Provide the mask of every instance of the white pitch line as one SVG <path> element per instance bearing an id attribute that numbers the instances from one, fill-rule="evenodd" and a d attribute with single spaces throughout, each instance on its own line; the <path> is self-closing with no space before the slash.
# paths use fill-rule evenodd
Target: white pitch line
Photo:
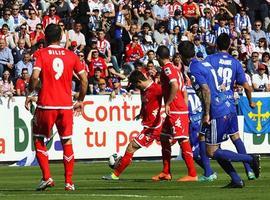
<path id="1" fill-rule="evenodd" d="M 61 193 L 61 194 L 54 193 L 56 194 L 47 194 L 49 193 L 43 194 L 40 193 L 40 194 L 36 193 L 38 194 L 24 194 L 24 196 L 48 196 L 46 197 L 53 196 L 66 196 L 71 197 L 69 196 L 80 197 L 117 197 L 134 198 L 155 198 L 164 199 L 171 198 L 175 198 L 180 199 L 178 198 L 183 198 L 183 196 L 176 196 L 178 195 L 172 196 L 160 196 L 142 195 L 133 195 L 115 194 L 70 194 L 72 193 L 65 194 Z M 13 194 L 8 194 L 6 195 L 2 193 L 0 193 L 0 197 L 11 197 L 18 196 Z"/>

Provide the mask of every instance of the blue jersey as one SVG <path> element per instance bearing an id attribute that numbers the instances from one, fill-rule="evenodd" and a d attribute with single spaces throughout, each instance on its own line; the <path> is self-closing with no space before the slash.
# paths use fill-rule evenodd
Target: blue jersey
<path id="1" fill-rule="evenodd" d="M 217 74 L 215 70 L 211 65 L 209 62 L 203 61 L 199 61 L 195 59 L 194 58 L 191 62 L 190 67 L 190 72 L 193 80 L 192 80 L 194 84 L 194 89 L 199 89 L 202 85 L 207 84 L 211 92 L 211 96 L 210 115 L 211 119 L 215 119 L 226 115 L 230 113 L 230 111 L 229 107 L 231 106 L 229 101 L 227 100 L 226 95 L 225 93 L 220 90 L 220 86 L 222 83 L 222 79 Z"/>
<path id="2" fill-rule="evenodd" d="M 226 89 L 226 94 L 232 106 L 231 105 L 230 109 L 232 113 L 236 113 L 235 101 L 233 93 L 234 93 L 234 85 L 235 83 L 241 85 L 246 82 L 245 72 L 243 70 L 241 63 L 232 56 L 227 53 L 220 52 L 209 56 L 204 60 L 208 62 L 209 62 L 217 72 L 219 76 L 223 78 L 223 84 L 225 85 Z"/>
<path id="3" fill-rule="evenodd" d="M 190 122 L 196 122 L 201 120 L 202 110 L 202 106 L 201 101 L 197 95 L 195 91 L 191 86 L 187 86 L 186 88 L 188 96 L 188 104 L 189 116 Z"/>

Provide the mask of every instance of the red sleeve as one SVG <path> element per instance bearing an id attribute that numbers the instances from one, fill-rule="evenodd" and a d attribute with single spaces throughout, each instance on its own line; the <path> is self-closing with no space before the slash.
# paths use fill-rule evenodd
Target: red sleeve
<path id="1" fill-rule="evenodd" d="M 42 63 L 43 58 L 42 60 L 42 55 L 40 50 L 39 50 L 34 53 L 35 62 L 33 70 L 34 69 L 38 69 L 42 70 L 43 62 Z"/>
<path id="2" fill-rule="evenodd" d="M 178 74 L 176 70 L 172 65 L 167 65 L 169 66 L 164 66 L 164 69 L 163 69 L 166 76 L 168 77 L 169 81 L 170 82 L 177 81 L 178 77 L 179 79 Z"/>
<path id="3" fill-rule="evenodd" d="M 75 58 L 75 64 L 73 68 L 75 73 L 78 74 L 84 71 L 84 67 L 77 56 L 74 54 L 73 57 L 74 60 Z"/>
<path id="4" fill-rule="evenodd" d="M 126 47 L 125 53 L 128 60 L 129 58 L 132 54 L 133 53 L 133 49 L 132 49 L 130 44 L 129 43 Z"/>
<path id="5" fill-rule="evenodd" d="M 16 82 L 15 88 L 18 89 L 22 90 L 21 85 L 21 79 L 18 79 Z"/>

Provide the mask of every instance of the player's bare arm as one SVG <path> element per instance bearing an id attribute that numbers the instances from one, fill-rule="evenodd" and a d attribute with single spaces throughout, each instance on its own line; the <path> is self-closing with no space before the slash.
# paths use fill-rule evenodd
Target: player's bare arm
<path id="1" fill-rule="evenodd" d="M 36 89 L 37 89 L 39 81 L 40 70 L 36 69 L 34 69 L 32 74 L 30 78 L 28 89 L 28 91 L 26 95 L 25 106 L 26 109 L 29 110 L 30 110 L 30 105 L 33 100 L 33 94 Z"/>
<path id="2" fill-rule="evenodd" d="M 249 106 L 252 108 L 255 108 L 256 106 L 255 102 L 252 102 L 252 89 L 248 84 L 247 82 L 246 82 L 242 85 L 244 89 L 249 102 Z"/>
<path id="3" fill-rule="evenodd" d="M 207 84 L 202 84 L 204 85 L 201 85 L 202 103 L 203 102 L 204 109 L 203 124 L 210 124 L 210 111 L 211 97 L 211 93 L 209 88 Z"/>
<path id="4" fill-rule="evenodd" d="M 173 101 L 177 93 L 178 89 L 178 85 L 177 81 L 174 81 L 170 83 L 170 95 L 167 101 L 166 103 L 165 101 L 165 112 L 168 116 L 169 115 L 170 109 L 170 105 Z"/>
<path id="5" fill-rule="evenodd" d="M 76 102 L 73 107 L 74 111 L 74 115 L 77 116 L 79 116 L 81 113 L 83 105 L 83 101 L 87 91 L 88 82 L 86 73 L 85 71 L 83 72 L 78 74 L 79 80 L 80 78 L 80 83 L 81 87 L 80 88 L 79 97 L 78 97 Z"/>

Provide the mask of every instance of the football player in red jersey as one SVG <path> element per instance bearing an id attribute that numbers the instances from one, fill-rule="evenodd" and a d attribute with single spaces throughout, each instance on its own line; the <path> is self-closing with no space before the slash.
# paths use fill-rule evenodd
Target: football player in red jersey
<path id="1" fill-rule="evenodd" d="M 193 159 L 193 155 L 191 147 L 189 140 L 189 125 L 188 106 L 188 102 L 187 93 L 182 75 L 180 71 L 170 62 L 170 54 L 169 49 L 165 46 L 160 46 L 157 50 L 157 57 L 162 67 L 161 75 L 160 80 L 161 78 L 162 91 L 165 105 L 165 109 L 166 117 L 164 121 L 160 139 L 162 148 L 163 170 L 161 173 L 151 178 L 155 181 L 164 180 L 171 180 L 170 162 L 171 158 L 171 145 L 177 141 L 181 148 L 182 152 L 182 156 L 185 162 L 188 169 L 188 175 L 178 179 L 177 181 L 197 181 L 197 175 Z"/>
<path id="2" fill-rule="evenodd" d="M 73 114 L 78 115 L 80 114 L 87 88 L 87 75 L 79 59 L 74 53 L 59 46 L 61 38 L 61 30 L 59 26 L 54 24 L 49 24 L 45 30 L 45 36 L 48 46 L 47 48 L 40 49 L 35 53 L 36 59 L 32 74 L 30 80 L 28 93 L 26 97 L 25 106 L 28 111 L 32 100 L 31 96 L 37 88 L 40 80 L 41 82 L 41 87 L 38 94 L 37 109 L 36 109 L 33 121 L 33 136 L 36 154 L 42 173 L 43 177 L 37 189 L 38 190 L 44 190 L 55 185 L 50 173 L 48 154 L 44 138 L 50 138 L 50 131 L 55 123 L 60 136 L 63 148 L 63 159 L 65 171 L 65 190 L 74 190 L 75 188 L 72 180 L 74 161 L 74 156 L 71 137 L 72 137 L 73 121 Z M 72 81 L 73 71 L 78 75 L 81 85 L 79 96 L 75 105 L 72 101 Z"/>
<path id="3" fill-rule="evenodd" d="M 137 119 L 142 118 L 142 123 L 143 129 L 139 135 L 131 141 L 127 147 L 125 154 L 117 164 L 114 168 L 114 170 L 111 174 L 102 177 L 102 179 L 109 180 L 118 180 L 120 175 L 132 161 L 133 155 L 136 151 L 142 147 L 147 147 L 151 145 L 154 140 L 159 140 L 162 124 L 162 120 L 160 114 L 161 105 L 162 101 L 162 93 L 161 86 L 155 83 L 151 79 L 147 79 L 141 71 L 135 70 L 130 74 L 129 78 L 129 82 L 141 91 L 141 100 L 142 102 L 140 114 L 135 118 Z"/>

